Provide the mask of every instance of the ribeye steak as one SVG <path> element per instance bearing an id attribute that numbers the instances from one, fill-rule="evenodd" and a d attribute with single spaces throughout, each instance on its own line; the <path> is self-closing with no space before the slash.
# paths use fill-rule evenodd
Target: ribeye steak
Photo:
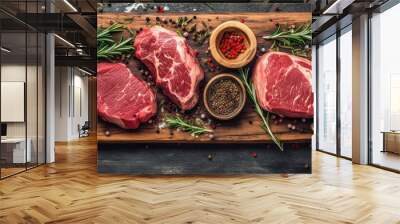
<path id="1" fill-rule="evenodd" d="M 152 89 L 148 85 L 148 84 L 130 71 L 125 64 L 119 63 L 98 63 L 97 68 L 97 109 L 100 117 L 104 120 L 126 129 L 134 129 L 139 127 L 140 123 L 143 123 L 149 120 L 152 116 L 156 114 L 157 108 L 156 101 L 156 97 Z"/>
<path id="2" fill-rule="evenodd" d="M 136 57 L 145 64 L 152 74 L 157 86 L 161 87 L 163 92 L 170 100 L 176 104 L 183 110 L 188 110 L 193 108 L 197 103 L 199 97 L 198 88 L 199 83 L 204 77 L 204 73 L 197 60 L 195 51 L 189 45 L 186 39 L 177 35 L 177 33 L 158 26 L 155 26 L 149 29 L 145 29 L 136 36 L 134 46 L 136 50 Z"/>
<path id="3" fill-rule="evenodd" d="M 256 91 L 257 99 L 261 107 L 266 110 L 277 114 L 283 116 L 298 118 L 313 118 L 313 97 L 311 75 L 311 62 L 306 59 L 281 52 L 270 52 L 263 55 L 258 59 L 254 68 L 252 78 Z"/>

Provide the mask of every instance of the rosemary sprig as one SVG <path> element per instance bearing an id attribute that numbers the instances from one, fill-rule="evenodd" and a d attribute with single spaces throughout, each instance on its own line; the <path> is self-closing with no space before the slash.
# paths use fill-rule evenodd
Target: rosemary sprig
<path id="1" fill-rule="evenodd" d="M 263 36 L 264 39 L 273 41 L 271 48 L 279 50 L 279 48 L 283 48 L 291 50 L 293 54 L 303 56 L 307 55 L 307 51 L 305 49 L 306 46 L 309 45 L 312 38 L 311 29 L 311 24 L 307 24 L 299 27 L 286 30 L 283 30 L 279 25 L 277 28 L 271 35 L 267 36 Z"/>
<path id="2" fill-rule="evenodd" d="M 98 47 L 97 52 L 97 58 L 100 59 L 111 59 L 116 56 L 131 52 L 133 50 L 134 50 L 132 42 L 133 38 L 129 38 L 124 40 L 122 37 L 119 42 L 116 43 L 112 38 L 112 34 L 117 32 L 121 32 L 124 30 L 123 25 L 115 23 L 110 26 L 104 29 L 98 28 L 97 31 L 97 43 Z"/>
<path id="3" fill-rule="evenodd" d="M 125 40 L 121 39 L 118 43 L 114 43 L 111 45 L 107 45 L 107 44 L 100 46 L 100 47 L 97 51 L 97 58 L 100 59 L 110 59 L 118 55 L 123 55 L 121 54 L 127 53 L 134 49 L 132 43 L 132 38 L 129 38 Z"/>
<path id="4" fill-rule="evenodd" d="M 200 135 L 206 133 L 211 133 L 214 131 L 205 128 L 194 125 L 186 121 L 179 117 L 168 117 L 166 120 L 166 122 L 170 128 L 179 128 L 184 131 L 189 132 L 194 135 Z"/>
<path id="5" fill-rule="evenodd" d="M 251 101 L 254 105 L 256 112 L 262 120 L 263 123 L 261 127 L 265 132 L 269 134 L 274 143 L 278 146 L 279 149 L 283 151 L 283 145 L 279 139 L 275 135 L 272 131 L 269 125 L 269 118 L 270 114 L 268 111 L 264 113 L 264 112 L 258 103 L 256 96 L 255 88 L 253 84 L 249 79 L 249 68 L 245 68 L 245 69 L 241 68 L 239 71 L 239 75 L 241 79 L 244 84 Z"/>
<path id="6" fill-rule="evenodd" d="M 98 43 L 107 42 L 113 42 L 112 37 L 112 33 L 118 32 L 122 32 L 123 30 L 123 25 L 116 23 L 115 23 L 110 26 L 104 29 L 100 28 L 97 28 L 97 41 Z"/>

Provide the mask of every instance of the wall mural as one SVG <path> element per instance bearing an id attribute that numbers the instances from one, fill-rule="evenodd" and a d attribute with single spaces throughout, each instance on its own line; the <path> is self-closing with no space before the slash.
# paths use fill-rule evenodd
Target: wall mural
<path id="1" fill-rule="evenodd" d="M 285 13 L 285 5 L 278 11 L 269 4 L 258 3 L 244 4 L 174 4 L 136 3 L 132 4 L 111 4 L 99 9 L 97 37 L 98 50 L 97 81 L 97 106 L 99 119 L 98 132 L 100 171 L 113 171 L 111 162 L 107 164 L 110 151 L 127 153 L 124 157 L 142 155 L 129 161 L 129 168 L 113 170 L 124 172 L 132 169 L 140 173 L 141 166 L 134 167 L 138 160 L 150 162 L 143 153 L 152 151 L 151 146 L 166 149 L 155 153 L 165 153 L 165 158 L 172 155 L 176 165 L 184 154 L 196 161 L 204 159 L 193 156 L 207 157 L 208 161 L 220 159 L 220 164 L 211 169 L 210 174 L 222 168 L 228 173 L 310 172 L 311 156 L 311 137 L 313 133 L 313 96 L 311 76 L 311 15 L 306 6 L 297 10 L 292 7 Z M 187 164 L 177 169 L 161 159 L 151 158 L 161 166 L 155 173 L 193 173 L 183 171 Z M 224 169 L 228 163 L 242 163 L 240 168 Z M 175 150 L 191 145 L 191 149 L 181 150 L 180 154 Z M 197 155 L 198 147 L 204 147 L 204 153 Z M 199 162 L 198 166 L 207 168 L 207 164 Z M 142 147 L 141 153 L 134 151 Z M 296 150 L 302 154 L 298 157 Z M 244 166 L 256 167 L 249 169 Z"/>

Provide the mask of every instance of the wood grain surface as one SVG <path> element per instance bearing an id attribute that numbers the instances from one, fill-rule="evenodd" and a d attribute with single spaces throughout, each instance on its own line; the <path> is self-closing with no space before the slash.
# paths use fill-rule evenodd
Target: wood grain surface
<path id="1" fill-rule="evenodd" d="M 351 224 L 400 224 L 400 175 L 369 166 L 353 164 L 349 161 L 319 152 L 313 151 L 312 174 L 282 175 L 277 174 L 261 175 L 174 176 L 143 176 L 98 174 L 96 164 L 97 151 L 95 138 L 82 138 L 78 141 L 65 144 L 56 144 L 56 163 L 47 164 L 18 175 L 0 181 L 0 224 L 33 223 L 75 224 L 96 223 L 112 224 L 116 223 L 161 224 L 260 224 L 264 223 L 273 224 Z"/>
<path id="2" fill-rule="evenodd" d="M 206 135 L 195 137 L 187 133 L 169 130 L 168 128 L 159 129 L 153 124 L 143 124 L 136 130 L 124 130 L 108 123 L 104 122 L 99 118 L 98 133 L 98 141 L 103 142 L 134 142 L 143 143 L 160 142 L 221 143 L 240 143 L 271 142 L 270 137 L 260 128 L 261 120 L 255 112 L 251 105 L 248 101 L 246 106 L 239 116 L 233 120 L 224 122 L 216 121 L 213 136 Z M 233 20 L 242 21 L 253 30 L 257 38 L 258 49 L 262 48 L 269 49 L 271 42 L 265 40 L 260 37 L 272 33 L 276 28 L 276 24 L 287 25 L 295 24 L 300 25 L 311 21 L 311 13 L 283 13 L 198 13 L 194 14 L 182 13 L 149 13 L 145 14 L 135 13 L 102 13 L 98 14 L 98 27 L 106 27 L 113 23 L 119 23 L 124 24 L 129 29 L 134 30 L 159 24 L 155 21 L 157 17 L 168 20 L 170 19 L 175 20 L 179 17 L 186 16 L 190 18 L 196 15 L 195 23 L 200 25 L 204 23 L 213 28 L 226 21 Z M 306 141 L 310 141 L 313 132 L 310 128 L 312 121 L 310 120 L 305 121 L 300 119 L 284 119 L 281 123 L 275 124 L 271 122 L 272 131 L 283 141 L 287 142 Z M 211 56 L 207 53 L 208 44 L 199 45 L 197 44 L 190 45 L 199 52 L 198 57 L 201 65 L 205 68 L 202 62 Z M 228 72 L 233 73 L 235 70 L 224 69 L 213 72 L 205 69 L 205 79 L 200 86 L 200 97 L 207 81 L 216 74 L 224 72 Z M 300 126 L 304 127 L 302 132 L 288 130 L 288 124 L 296 123 Z M 136 74 L 139 70 L 129 62 L 130 69 Z M 161 25 L 168 29 L 175 30 L 170 24 L 166 25 L 161 22 Z M 204 106 L 201 97 L 198 106 L 201 111 Z M 146 22 L 147 16 L 150 20 L 150 23 Z M 258 51 L 258 55 L 263 54 Z"/>

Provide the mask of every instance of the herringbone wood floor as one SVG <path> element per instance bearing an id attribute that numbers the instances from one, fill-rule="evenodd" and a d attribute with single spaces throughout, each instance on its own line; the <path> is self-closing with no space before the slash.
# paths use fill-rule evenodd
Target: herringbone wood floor
<path id="1" fill-rule="evenodd" d="M 210 223 L 214 224 L 235 223 L 394 223 L 400 223 L 400 175 L 381 170 L 373 167 L 353 165 L 348 161 L 318 152 L 313 154 L 313 175 L 263 175 L 259 176 L 201 177 L 196 176 L 184 177 L 139 177 L 123 175 L 101 175 L 96 172 L 96 152 L 94 140 L 87 139 L 83 141 L 57 145 L 57 163 L 43 166 L 19 175 L 0 181 L 0 223 L 158 223 L 176 224 L 181 223 Z"/>

